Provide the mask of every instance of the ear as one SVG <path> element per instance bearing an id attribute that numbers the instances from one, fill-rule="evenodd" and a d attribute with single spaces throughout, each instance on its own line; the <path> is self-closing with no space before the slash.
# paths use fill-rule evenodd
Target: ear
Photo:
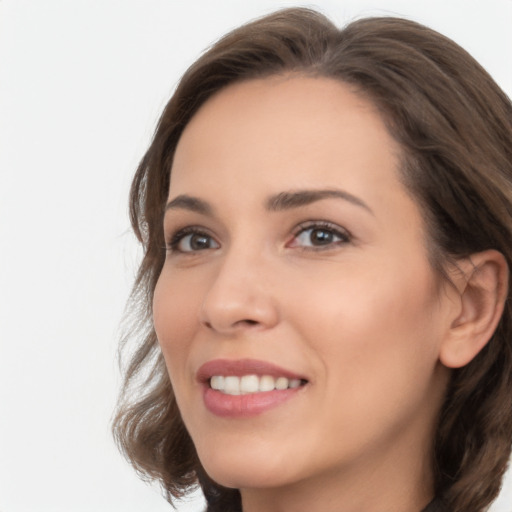
<path id="1" fill-rule="evenodd" d="M 470 362 L 490 340 L 501 318 L 508 292 L 508 280 L 509 272 L 507 263 L 503 255 L 495 250 L 487 250 L 473 255 L 458 262 L 457 269 L 452 275 L 454 284 L 458 293 L 458 306 L 454 312 L 449 329 L 442 341 L 440 349 L 440 361 L 448 368 L 458 368 L 464 366 Z"/>

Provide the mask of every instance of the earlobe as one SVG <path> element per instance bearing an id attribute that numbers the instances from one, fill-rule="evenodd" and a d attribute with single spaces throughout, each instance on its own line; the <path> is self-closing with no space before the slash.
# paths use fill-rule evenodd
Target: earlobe
<path id="1" fill-rule="evenodd" d="M 440 360 L 446 367 L 457 368 L 464 366 L 470 362 L 490 340 L 498 324 L 502 314 L 508 291 L 509 269 L 504 256 L 496 250 L 487 250 L 473 255 L 458 262 L 457 274 L 454 279 L 454 284 L 459 294 L 460 306 L 449 327 L 440 349 Z"/>

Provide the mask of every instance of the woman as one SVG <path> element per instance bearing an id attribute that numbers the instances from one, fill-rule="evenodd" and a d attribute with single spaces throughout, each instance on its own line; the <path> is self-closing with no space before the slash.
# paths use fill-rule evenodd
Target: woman
<path id="1" fill-rule="evenodd" d="M 340 31 L 316 11 L 290 8 L 243 26 L 220 40 L 187 71 L 161 118 L 153 141 L 137 172 L 131 190 L 131 219 L 145 252 L 132 297 L 136 312 L 128 337 L 142 339 L 128 366 L 114 429 L 119 444 L 141 474 L 160 480 L 170 501 L 200 483 L 211 511 L 427 511 L 475 512 L 484 510 L 497 495 L 510 453 L 512 434 L 512 360 L 510 330 L 509 271 L 512 255 L 512 106 L 490 77 L 464 50 L 439 34 L 413 22 L 391 18 L 363 19 Z"/>

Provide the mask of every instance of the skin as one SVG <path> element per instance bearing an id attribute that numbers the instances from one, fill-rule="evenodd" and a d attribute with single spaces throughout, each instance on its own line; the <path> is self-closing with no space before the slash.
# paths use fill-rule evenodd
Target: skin
<path id="1" fill-rule="evenodd" d="M 218 484 L 241 489 L 244 512 L 269 511 L 419 512 L 432 498 L 431 447 L 435 423 L 449 377 L 449 369 L 438 360 L 455 316 L 460 313 L 459 289 L 444 286 L 428 262 L 425 229 L 419 207 L 399 179 L 400 151 L 373 105 L 345 84 L 329 79 L 293 75 L 242 82 L 225 88 L 205 103 L 187 126 L 179 142 L 172 168 L 168 201 L 184 194 L 206 201 L 213 212 L 197 212 L 184 205 L 168 209 L 163 224 L 168 244 L 183 227 L 198 226 L 202 236 L 183 235 L 169 250 L 154 294 L 154 324 L 182 416 L 206 471 Z M 218 358 L 230 359 L 253 358 L 271 362 L 307 377 L 308 383 L 291 400 L 253 418 L 219 418 L 206 409 L 195 373 L 203 363 Z M 343 190 L 367 205 L 334 196 L 300 206 L 271 212 L 266 206 L 270 195 L 301 190 Z M 332 243 L 316 246 L 309 223 L 329 222 L 322 235 L 332 237 Z M 207 245 L 190 246 L 199 239 Z"/>

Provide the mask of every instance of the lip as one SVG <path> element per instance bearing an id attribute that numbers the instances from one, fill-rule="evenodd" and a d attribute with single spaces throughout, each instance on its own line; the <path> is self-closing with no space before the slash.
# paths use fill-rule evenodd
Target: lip
<path id="1" fill-rule="evenodd" d="M 274 377 L 278 377 L 282 376 L 291 379 L 295 379 L 308 380 L 305 376 L 293 372 L 289 370 L 263 360 L 247 359 L 229 360 L 231 359 L 215 359 L 204 364 L 197 370 L 197 380 L 202 383 L 206 383 L 212 376 L 217 375 L 231 376 L 256 375 L 260 376 L 267 375 Z"/>
<path id="2" fill-rule="evenodd" d="M 286 402 L 300 393 L 305 386 L 272 391 L 251 393 L 243 395 L 228 395 L 212 389 L 209 385 L 209 379 L 215 375 L 233 376 L 254 375 L 262 376 L 267 375 L 274 377 L 284 377 L 291 379 L 307 380 L 304 376 L 265 361 L 250 359 L 231 360 L 225 359 L 216 359 L 203 364 L 197 371 L 197 380 L 201 383 L 203 390 L 203 400 L 207 409 L 216 416 L 231 418 L 244 418 L 256 416 L 276 407 Z"/>

